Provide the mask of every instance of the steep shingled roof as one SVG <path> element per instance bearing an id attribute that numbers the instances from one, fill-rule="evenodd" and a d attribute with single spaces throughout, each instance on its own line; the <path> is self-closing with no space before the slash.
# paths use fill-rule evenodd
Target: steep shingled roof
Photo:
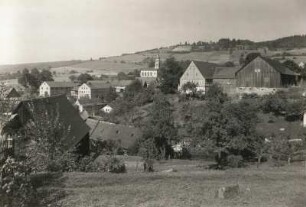
<path id="1" fill-rule="evenodd" d="M 91 129 L 90 134 L 90 138 L 96 140 L 114 140 L 120 142 L 122 147 L 124 148 L 128 148 L 134 144 L 137 139 L 141 138 L 142 134 L 141 130 L 138 128 L 132 126 L 117 124 L 102 121 L 91 119 L 87 119 L 86 123 Z"/>
<path id="2" fill-rule="evenodd" d="M 213 79 L 235 79 L 235 73 L 241 68 L 239 67 L 216 67 L 213 75 Z"/>
<path id="3" fill-rule="evenodd" d="M 299 75 L 299 74 L 292 71 L 288 68 L 286 67 L 282 64 L 277 61 L 266 57 L 259 56 L 255 58 L 249 63 L 240 68 L 236 73 L 244 69 L 244 68 L 255 60 L 259 58 L 260 58 L 272 67 L 281 74 L 288 75 L 296 76 Z"/>
<path id="4" fill-rule="evenodd" d="M 203 77 L 207 79 L 211 79 L 213 78 L 214 70 L 217 65 L 213 63 L 198 61 L 192 61 L 197 67 L 203 76 Z"/>
<path id="5" fill-rule="evenodd" d="M 299 75 L 288 68 L 286 67 L 282 64 L 275 60 L 268 58 L 259 56 L 261 57 L 259 58 L 262 58 L 264 60 L 271 66 L 276 70 L 282 74 L 289 75 Z"/>
<path id="6" fill-rule="evenodd" d="M 70 149 L 75 146 L 89 133 L 90 129 L 79 115 L 78 110 L 73 107 L 73 106 L 67 99 L 63 94 L 59 96 L 55 96 L 43 98 L 39 98 L 23 101 L 21 101 L 17 107 L 12 111 L 12 114 L 17 114 L 19 122 L 23 125 L 27 123 L 31 119 L 33 119 L 33 115 L 34 111 L 38 112 L 46 112 L 46 111 L 51 113 L 55 111 L 58 112 L 59 120 L 69 128 L 67 138 L 64 142 L 65 148 Z"/>

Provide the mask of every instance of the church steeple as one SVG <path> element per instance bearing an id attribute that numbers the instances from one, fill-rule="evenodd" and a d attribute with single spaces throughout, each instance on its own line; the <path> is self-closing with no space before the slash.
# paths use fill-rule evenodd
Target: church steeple
<path id="1" fill-rule="evenodd" d="M 155 68 L 157 71 L 160 67 L 160 59 L 159 54 L 158 54 L 155 60 Z"/>

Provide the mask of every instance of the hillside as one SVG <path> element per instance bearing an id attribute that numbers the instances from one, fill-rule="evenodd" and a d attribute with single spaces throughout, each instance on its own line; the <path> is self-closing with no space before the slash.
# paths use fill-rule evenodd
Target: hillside
<path id="1" fill-rule="evenodd" d="M 70 61 L 45 62 L 39 63 L 33 63 L 10 65 L 0 65 L 0 73 L 13 72 L 26 68 L 30 69 L 35 68 L 41 69 L 46 68 L 50 68 L 64 75 L 67 71 L 74 70 L 81 73 L 90 71 L 93 75 L 105 74 L 108 75 L 114 75 L 120 72 L 125 72 L 127 73 L 136 69 L 146 68 L 147 64 L 146 60 L 150 58 L 156 58 L 157 54 L 159 54 L 162 61 L 170 57 L 174 57 L 178 60 L 193 60 L 213 62 L 213 63 L 222 64 L 228 61 L 238 63 L 242 53 L 246 54 L 250 52 L 261 52 L 260 48 L 268 48 L 264 55 L 271 56 L 287 56 L 292 59 L 299 59 L 295 61 L 304 61 L 306 58 L 306 35 L 297 35 L 269 41 L 256 42 L 248 40 L 221 39 L 217 42 L 204 42 L 200 41 L 188 45 L 190 50 L 177 52 L 175 48 L 183 46 L 177 45 L 166 47 L 147 50 L 129 54 L 122 54 L 121 56 L 105 57 L 101 57 L 97 59 L 89 61 L 74 60 Z M 241 45 L 245 49 L 240 49 Z"/>
<path id="2" fill-rule="evenodd" d="M 77 64 L 83 62 L 80 60 L 72 60 L 68 61 L 62 61 L 46 62 L 32 63 L 16 64 L 4 65 L 0 65 L 0 73 L 13 72 L 17 72 L 18 70 L 22 70 L 25 68 L 31 69 L 34 68 L 41 69 L 45 69 L 57 67 L 67 66 Z"/>

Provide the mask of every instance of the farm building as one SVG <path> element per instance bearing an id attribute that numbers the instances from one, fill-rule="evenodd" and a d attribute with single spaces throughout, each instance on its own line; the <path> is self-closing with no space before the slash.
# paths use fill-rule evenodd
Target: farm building
<path id="1" fill-rule="evenodd" d="M 88 116 L 94 116 L 99 113 L 100 109 L 102 109 L 106 104 L 99 99 L 95 99 L 81 98 L 76 101 L 75 104 L 78 108 L 80 113 L 83 113 L 85 111 L 87 112 Z"/>
<path id="2" fill-rule="evenodd" d="M 223 91 L 228 94 L 232 94 L 236 93 L 236 80 L 235 73 L 241 68 L 237 67 L 216 67 L 214 71 L 213 78 L 213 83 L 217 83 L 218 85 L 222 87 Z"/>
<path id="3" fill-rule="evenodd" d="M 259 56 L 258 56 L 249 63 L 244 66 L 236 72 L 237 86 L 240 91 L 248 90 L 251 88 L 255 88 L 263 90 L 275 90 L 279 88 L 285 88 L 297 84 L 297 77 L 300 75 L 296 73 L 287 68 L 280 63 L 274 60 Z"/>
<path id="4" fill-rule="evenodd" d="M 109 90 L 110 86 L 110 84 L 103 81 L 91 81 L 87 83 L 84 83 L 79 87 L 78 92 L 78 99 L 83 98 L 90 98 L 88 99 L 97 98 L 103 98 Z"/>
<path id="5" fill-rule="evenodd" d="M 62 123 L 67 130 L 67 135 L 65 136 L 65 140 L 63 140 L 63 146 L 65 149 L 74 151 L 81 155 L 85 155 L 89 153 L 89 133 L 90 129 L 85 123 L 77 111 L 64 95 L 60 96 L 55 96 L 43 98 L 33 99 L 20 102 L 16 108 L 12 111 L 12 115 L 9 121 L 2 128 L 5 133 L 5 139 L 2 140 L 1 146 L 3 147 L 7 140 L 19 133 L 26 132 L 25 136 L 26 140 L 22 144 L 17 146 L 23 146 L 21 147 L 14 147 L 14 154 L 19 154 L 21 148 L 28 146 L 28 144 L 34 142 L 27 135 L 30 133 L 25 130 L 30 123 L 34 124 L 39 124 L 42 126 L 49 126 L 51 117 L 58 119 Z"/>
<path id="6" fill-rule="evenodd" d="M 182 86 L 187 83 L 190 82 L 195 83 L 197 86 L 197 90 L 202 92 L 205 93 L 205 92 L 209 86 L 213 83 L 213 78 L 214 70 L 216 66 L 216 64 L 212 63 L 197 61 L 192 61 L 186 70 L 183 74 L 180 79 L 180 83 L 177 90 L 181 91 Z"/>
<path id="7" fill-rule="evenodd" d="M 72 89 L 78 84 L 71 82 L 58 82 L 50 81 L 46 81 L 42 83 L 39 88 L 39 95 L 42 97 L 54 96 L 59 95 L 63 95 L 63 94 L 67 95 L 71 95 L 71 93 Z"/>
<path id="8" fill-rule="evenodd" d="M 90 139 L 97 141 L 101 141 L 112 140 L 118 142 L 122 148 L 127 149 L 132 146 L 135 142 L 137 140 L 141 138 L 142 134 L 141 130 L 138 128 L 132 126 L 117 124 L 91 119 L 87 119 L 86 124 L 91 128 L 90 135 Z"/>

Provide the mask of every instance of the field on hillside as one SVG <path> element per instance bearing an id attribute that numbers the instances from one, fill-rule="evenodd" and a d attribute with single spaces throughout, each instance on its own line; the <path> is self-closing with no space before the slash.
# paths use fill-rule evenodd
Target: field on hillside
<path id="1" fill-rule="evenodd" d="M 242 169 L 231 169 L 223 171 L 211 170 L 206 169 L 208 163 L 197 161 L 172 160 L 154 164 L 157 172 L 151 173 L 135 172 L 135 166 L 128 168 L 128 172 L 124 174 L 94 173 L 67 173 L 64 177 L 64 185 L 63 189 L 66 193 L 65 197 L 59 201 L 62 205 L 67 207 L 120 206 L 150 206 L 154 207 L 161 206 L 195 206 L 212 207 L 223 206 L 278 207 L 302 207 L 306 206 L 306 167 L 301 163 L 295 163 L 291 166 L 279 167 L 272 167 L 265 164 L 258 169 L 254 166 L 250 166 Z M 240 194 L 238 197 L 226 200 L 214 198 L 216 190 L 221 187 L 237 184 L 240 186 Z M 177 172 L 162 172 L 164 169 L 176 168 Z"/>

